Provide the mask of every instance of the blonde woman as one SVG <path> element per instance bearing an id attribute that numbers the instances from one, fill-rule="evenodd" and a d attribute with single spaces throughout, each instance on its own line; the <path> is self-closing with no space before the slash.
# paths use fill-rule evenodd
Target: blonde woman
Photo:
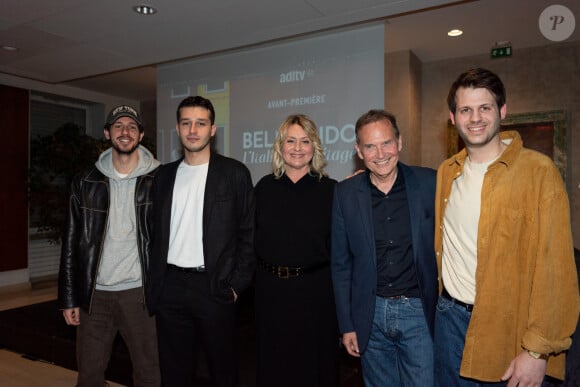
<path id="1" fill-rule="evenodd" d="M 324 171 L 326 162 L 315 123 L 305 115 L 291 115 L 280 125 L 273 150 L 273 173 L 262 178 L 256 186 L 256 222 L 255 245 L 258 261 L 256 277 L 256 324 L 258 357 L 257 372 L 258 386 L 338 386 L 338 335 L 330 271 L 330 233 L 332 200 L 335 181 L 327 177 Z"/>

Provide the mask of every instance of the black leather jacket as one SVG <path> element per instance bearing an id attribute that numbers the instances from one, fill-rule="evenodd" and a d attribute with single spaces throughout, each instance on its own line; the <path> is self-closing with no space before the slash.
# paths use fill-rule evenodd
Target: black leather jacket
<path id="1" fill-rule="evenodd" d="M 94 166 L 83 174 L 73 179 L 69 198 L 67 218 L 63 237 L 59 275 L 58 293 L 59 309 L 67 309 L 79 306 L 90 313 L 91 302 L 96 284 L 97 272 L 101 256 L 108 219 L 110 193 L 109 188 L 109 179 Z M 147 268 L 149 261 L 149 254 L 150 232 L 147 220 L 151 207 L 150 188 L 157 169 L 138 177 L 135 188 L 135 206 L 138 248 L 141 265 L 143 283 L 145 283 Z"/>

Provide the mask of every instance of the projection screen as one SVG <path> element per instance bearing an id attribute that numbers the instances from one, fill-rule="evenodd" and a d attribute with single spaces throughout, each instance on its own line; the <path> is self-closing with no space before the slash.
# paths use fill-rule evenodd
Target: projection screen
<path id="1" fill-rule="evenodd" d="M 213 146 L 220 153 L 242 161 L 250 169 L 254 183 L 265 174 L 271 173 L 271 152 L 277 129 L 287 115 L 299 113 L 309 115 L 318 126 L 328 164 L 326 170 L 331 177 L 341 180 L 355 169 L 354 124 L 360 115 L 370 109 L 384 107 L 384 27 L 380 24 L 332 33 L 321 34 L 256 48 L 167 64 L 158 66 L 157 109 L 157 153 L 161 162 L 169 162 L 181 157 L 181 148 L 175 131 L 177 106 L 182 99 L 190 95 L 201 95 L 211 100 L 216 110 L 217 133 Z"/>

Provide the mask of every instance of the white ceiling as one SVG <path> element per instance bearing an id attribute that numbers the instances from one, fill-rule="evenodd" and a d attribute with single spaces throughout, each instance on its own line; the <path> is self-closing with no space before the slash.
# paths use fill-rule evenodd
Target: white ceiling
<path id="1" fill-rule="evenodd" d="M 551 44 L 538 30 L 538 19 L 541 11 L 551 4 L 565 5 L 576 15 L 578 27 L 569 40 L 580 40 L 580 0 L 482 0 L 464 1 L 442 0 L 244 0 L 151 0 L 143 2 L 159 9 L 154 16 L 140 16 L 133 12 L 132 6 L 143 3 L 138 0 L 0 0 L 0 44 L 18 47 L 16 52 L 0 51 L 0 72 L 49 83 L 64 84 L 138 100 L 155 99 L 156 64 L 275 41 L 281 39 L 379 20 L 386 20 L 385 50 L 389 52 L 410 49 L 424 62 L 463 56 L 487 53 L 495 42 L 510 40 L 516 54 L 518 48 Z M 449 39 L 445 33 L 452 28 L 462 28 L 466 33 L 460 38 Z"/>

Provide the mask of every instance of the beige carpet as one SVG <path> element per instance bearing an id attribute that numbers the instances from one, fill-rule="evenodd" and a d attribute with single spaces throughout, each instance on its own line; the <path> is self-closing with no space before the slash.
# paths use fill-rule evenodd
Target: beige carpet
<path id="1" fill-rule="evenodd" d="M 68 369 L 41 361 L 35 361 L 24 358 L 20 354 L 6 350 L 0 350 L 0 385 L 4 387 L 44 387 L 48 386 L 55 387 L 70 387 L 75 386 L 77 373 Z M 109 387 L 121 387 L 122 385 L 110 382 L 108 382 Z"/>

